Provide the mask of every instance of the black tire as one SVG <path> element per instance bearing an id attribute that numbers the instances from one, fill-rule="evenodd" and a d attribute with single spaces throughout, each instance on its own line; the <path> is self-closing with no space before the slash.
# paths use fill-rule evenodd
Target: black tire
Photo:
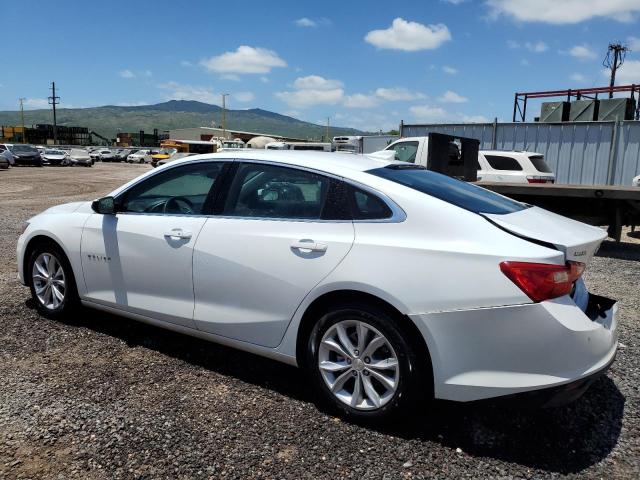
<path id="1" fill-rule="evenodd" d="M 307 344 L 304 368 L 308 371 L 322 404 L 330 410 L 354 422 L 366 424 L 385 424 L 404 415 L 410 415 L 415 409 L 419 402 L 428 402 L 432 397 L 432 384 L 428 359 L 418 357 L 418 352 L 395 316 L 380 308 L 361 302 L 352 302 L 339 305 L 320 317 L 311 332 Z M 357 320 L 377 329 L 389 342 L 396 354 L 399 368 L 398 385 L 392 397 L 381 407 L 368 410 L 354 408 L 340 400 L 331 392 L 318 366 L 320 343 L 326 332 L 334 325 L 345 320 Z"/>
<path id="2" fill-rule="evenodd" d="M 44 242 L 36 245 L 30 253 L 26 269 L 24 273 L 26 279 L 30 287 L 32 298 L 39 313 L 45 317 L 55 319 L 72 314 L 76 311 L 80 304 L 74 275 L 70 264 L 66 256 L 60 247 L 56 244 L 52 242 Z M 54 257 L 61 267 L 64 274 L 65 287 L 64 292 L 64 298 L 56 308 L 49 308 L 43 304 L 36 293 L 33 277 L 34 264 L 36 260 L 42 254 L 48 254 Z"/>

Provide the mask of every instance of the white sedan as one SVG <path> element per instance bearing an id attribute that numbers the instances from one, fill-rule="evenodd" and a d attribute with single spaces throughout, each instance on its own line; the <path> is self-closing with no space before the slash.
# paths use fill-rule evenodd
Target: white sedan
<path id="1" fill-rule="evenodd" d="M 612 363 L 617 349 L 617 303 L 589 293 L 580 275 L 606 235 L 601 230 L 407 163 L 331 153 L 247 150 L 195 156 L 152 170 L 96 201 L 72 203 L 54 207 L 30 219 L 17 243 L 19 278 L 29 288 L 40 313 L 53 318 L 66 317 L 81 305 L 111 312 L 262 355 L 305 368 L 322 401 L 347 417 L 375 421 L 385 419 L 431 397 L 465 402 L 532 391 L 549 405 L 575 399 Z"/>

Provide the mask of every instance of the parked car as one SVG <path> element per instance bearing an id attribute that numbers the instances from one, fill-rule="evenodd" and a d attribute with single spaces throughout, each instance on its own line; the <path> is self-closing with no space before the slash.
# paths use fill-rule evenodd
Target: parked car
<path id="1" fill-rule="evenodd" d="M 634 177 L 632 181 L 632 185 L 636 187 L 640 187 L 640 175 L 639 175 L 635 177 Z"/>
<path id="2" fill-rule="evenodd" d="M 10 166 L 13 166 L 15 163 L 13 155 L 11 153 L 10 148 L 11 144 L 0 144 L 0 155 L 2 155 L 7 161 Z"/>
<path id="3" fill-rule="evenodd" d="M 101 149 L 88 149 L 88 154 L 89 152 L 90 157 L 94 162 L 98 160 L 100 160 L 100 153 Z"/>
<path id="4" fill-rule="evenodd" d="M 114 152 L 109 149 L 102 149 L 98 151 L 99 159 L 103 162 L 107 162 L 114 161 Z"/>
<path id="5" fill-rule="evenodd" d="M 481 150 L 478 155 L 478 180 L 494 182 L 523 183 L 555 183 L 555 175 L 546 163 L 542 154 L 532 152 L 520 151 Z M 390 144 L 384 151 L 395 151 L 395 160 L 421 165 L 426 167 L 429 149 L 429 137 L 404 137 Z"/>
<path id="6" fill-rule="evenodd" d="M 30 288 L 38 312 L 49 317 L 66 318 L 81 304 L 259 354 L 303 368 L 317 392 L 317 398 L 350 419 L 382 421 L 431 397 L 464 402 L 528 392 L 549 406 L 576 399 L 613 361 L 618 345 L 617 302 L 589 293 L 581 276 L 607 234 L 602 230 L 502 196 L 415 165 L 365 156 L 346 157 L 335 153 L 246 150 L 235 152 L 231 162 L 226 152 L 179 160 L 149 171 L 94 202 L 76 202 L 51 208 L 29 220 L 18 240 L 19 280 Z"/>
<path id="7" fill-rule="evenodd" d="M 127 156 L 127 162 L 132 163 L 150 163 L 151 159 L 150 150 L 146 149 L 141 149 Z"/>
<path id="8" fill-rule="evenodd" d="M 9 160 L 9 156 L 5 155 L 5 151 L 0 151 L 0 169 L 8 169 L 10 165 Z"/>
<path id="9" fill-rule="evenodd" d="M 119 149 L 114 152 L 114 157 L 113 161 L 120 162 L 127 161 L 127 158 L 130 153 L 131 155 L 131 150 L 127 149 Z"/>
<path id="10" fill-rule="evenodd" d="M 30 145 L 22 144 L 4 144 L 12 157 L 13 161 L 12 165 L 32 165 L 42 167 L 43 165 L 43 160 L 36 148 Z"/>
<path id="11" fill-rule="evenodd" d="M 93 161 L 87 151 L 83 149 L 71 149 L 69 153 L 68 158 L 69 165 L 74 166 L 83 166 L 90 167 L 93 165 Z"/>
<path id="12" fill-rule="evenodd" d="M 45 164 L 54 165 L 58 165 L 58 166 L 67 164 L 66 159 L 67 161 L 68 154 L 66 151 L 57 149 L 45 149 L 41 156 Z"/>

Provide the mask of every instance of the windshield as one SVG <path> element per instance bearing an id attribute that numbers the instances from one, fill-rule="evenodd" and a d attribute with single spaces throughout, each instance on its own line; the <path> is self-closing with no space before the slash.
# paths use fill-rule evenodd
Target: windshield
<path id="1" fill-rule="evenodd" d="M 169 155 L 171 155 L 177 152 L 177 149 L 175 148 L 163 148 L 158 151 L 158 154 Z"/>
<path id="2" fill-rule="evenodd" d="M 48 149 L 44 151 L 45 156 L 46 155 L 64 155 L 67 153 L 65 152 L 60 150 L 56 150 Z"/>
<path id="3" fill-rule="evenodd" d="M 32 154 L 39 153 L 37 149 L 31 146 L 27 145 L 12 145 L 14 146 L 10 147 L 11 151 L 17 153 L 28 153 Z"/>
<path id="4" fill-rule="evenodd" d="M 408 165 L 391 165 L 386 167 L 366 171 L 370 174 L 395 182 L 475 213 L 500 214 L 508 214 L 523 210 L 528 206 L 482 188 L 420 167 Z"/>

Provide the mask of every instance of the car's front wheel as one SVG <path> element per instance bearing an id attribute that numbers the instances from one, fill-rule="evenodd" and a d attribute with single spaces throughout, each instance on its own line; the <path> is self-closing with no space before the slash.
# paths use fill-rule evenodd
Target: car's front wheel
<path id="1" fill-rule="evenodd" d="M 79 302 L 73 272 L 64 252 L 56 245 L 47 243 L 39 245 L 32 251 L 26 274 L 30 275 L 30 286 L 32 297 L 39 312 L 45 316 L 53 318 L 69 313 L 76 308 Z"/>
<path id="2" fill-rule="evenodd" d="M 416 350 L 395 318 L 383 310 L 364 304 L 353 304 L 342 306 L 322 316 L 315 326 L 309 339 L 307 350 L 307 365 L 320 396 L 330 408 L 350 419 L 377 423 L 387 421 L 413 409 L 417 400 L 424 397 L 426 377 L 424 373 L 424 359 L 418 358 Z"/>

